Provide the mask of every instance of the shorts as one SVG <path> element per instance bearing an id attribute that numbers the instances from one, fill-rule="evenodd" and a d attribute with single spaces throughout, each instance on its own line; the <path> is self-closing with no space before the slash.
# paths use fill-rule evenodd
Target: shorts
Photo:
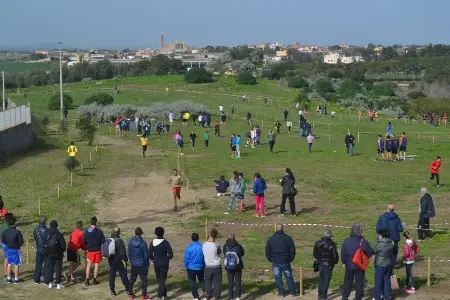
<path id="1" fill-rule="evenodd" d="M 182 149 L 184 145 L 183 143 L 178 143 L 178 147 Z"/>
<path id="2" fill-rule="evenodd" d="M 183 123 L 186 123 L 188 120 L 187 119 L 183 119 Z"/>
<path id="3" fill-rule="evenodd" d="M 401 152 L 406 152 L 406 146 L 400 146 L 400 148 L 399 148 Z"/>
<path id="4" fill-rule="evenodd" d="M 102 260 L 102 255 L 101 251 L 96 251 L 94 252 L 87 252 L 87 261 L 91 263 L 97 264 L 101 262 Z"/>
<path id="5" fill-rule="evenodd" d="M 147 149 L 147 145 L 143 145 L 142 148 L 143 151 L 146 151 Z"/>
<path id="6" fill-rule="evenodd" d="M 21 255 L 20 250 L 16 249 L 7 249 L 7 253 L 6 257 L 8 261 L 8 264 L 11 265 L 20 266 L 22 263 L 22 259 Z"/>
<path id="7" fill-rule="evenodd" d="M 244 195 L 245 194 L 241 193 L 239 195 L 239 200 L 243 200 L 244 199 Z"/>
<path id="8" fill-rule="evenodd" d="M 80 256 L 79 252 L 71 249 L 67 249 L 67 261 L 77 263 L 81 262 L 80 261 Z"/>
<path id="9" fill-rule="evenodd" d="M 236 146 L 232 146 L 231 149 L 232 151 L 236 151 Z"/>
<path id="10" fill-rule="evenodd" d="M 377 153 L 380 154 L 384 153 L 385 152 L 383 148 L 383 150 L 377 149 Z"/>
<path id="11" fill-rule="evenodd" d="M 172 186 L 172 191 L 175 192 L 179 193 L 181 191 L 181 187 L 178 187 L 174 186 L 173 188 Z"/>

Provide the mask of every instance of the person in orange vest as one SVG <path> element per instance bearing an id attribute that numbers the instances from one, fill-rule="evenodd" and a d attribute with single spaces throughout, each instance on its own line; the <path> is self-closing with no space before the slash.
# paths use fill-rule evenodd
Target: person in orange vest
<path id="1" fill-rule="evenodd" d="M 375 111 L 374 114 L 375 122 L 378 122 L 379 115 L 378 111 Z"/>
<path id="2" fill-rule="evenodd" d="M 429 179 L 429 181 L 434 180 L 435 177 L 436 179 L 436 186 L 439 187 L 439 170 L 441 166 L 441 157 L 439 156 L 437 156 L 437 158 L 431 162 L 430 166 L 431 170 L 431 176 Z"/>
<path id="3" fill-rule="evenodd" d="M 447 113 L 444 113 L 443 117 L 442 118 L 444 125 L 447 125 Z"/>
<path id="4" fill-rule="evenodd" d="M 358 111 L 358 118 L 360 122 L 362 118 L 362 112 L 360 111 Z"/>
<path id="5" fill-rule="evenodd" d="M 78 151 L 76 146 L 75 146 L 73 141 L 71 141 L 70 146 L 69 146 L 67 151 L 69 155 L 69 162 L 70 170 L 73 171 L 75 167 L 76 163 L 76 155 Z"/>
<path id="6" fill-rule="evenodd" d="M 372 121 L 373 123 L 374 120 L 373 115 L 373 111 L 371 110 L 368 111 L 368 116 L 371 122 Z"/>

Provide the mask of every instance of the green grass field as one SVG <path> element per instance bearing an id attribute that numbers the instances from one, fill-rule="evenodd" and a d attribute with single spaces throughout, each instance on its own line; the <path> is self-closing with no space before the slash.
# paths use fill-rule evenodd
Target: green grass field
<path id="1" fill-rule="evenodd" d="M 355 112 L 348 113 L 329 106 L 339 112 L 333 120 L 328 116 L 318 116 L 312 109 L 308 120 L 314 125 L 313 132 L 316 138 L 312 153 L 308 153 L 305 139 L 298 136 L 298 117 L 294 111 L 296 90 L 282 88 L 273 82 L 263 81 L 256 86 L 246 87 L 238 86 L 230 79 L 223 79 L 211 84 L 199 85 L 185 84 L 181 76 L 128 78 L 121 81 L 87 85 L 75 84 L 66 88 L 79 106 L 91 94 L 100 91 L 112 93 L 115 84 L 121 85 L 121 94 L 115 96 L 115 104 L 150 105 L 154 102 L 187 99 L 208 105 L 214 113 L 222 103 L 228 115 L 228 123 L 221 127 L 221 137 L 214 137 L 214 128 L 210 129 L 210 148 L 203 147 L 203 130 L 190 123 L 188 128 L 181 127 L 181 122 L 175 122 L 173 129 L 180 127 L 185 137 L 185 156 L 180 158 L 180 167 L 189 182 L 189 192 L 199 193 L 201 213 L 183 219 L 163 220 L 164 224 L 173 228 L 186 241 L 177 241 L 178 245 L 185 245 L 192 231 L 204 232 L 206 218 L 210 228 L 217 227 L 221 235 L 220 243 L 232 232 L 246 248 L 245 263 L 248 275 L 244 276 L 249 289 L 272 290 L 270 267 L 264 256 L 264 245 L 276 222 L 288 224 L 323 224 L 337 226 L 331 228 L 339 247 L 350 232 L 345 227 L 359 221 L 366 227 L 366 237 L 372 244 L 375 239 L 374 225 L 389 203 L 393 203 L 402 220 L 415 235 L 420 186 L 428 186 L 435 201 L 437 215 L 432 222 L 437 230 L 433 238 L 422 243 L 416 273 L 420 285 L 424 288 L 426 273 L 426 259 L 430 256 L 433 288 L 423 292 L 438 292 L 447 288 L 441 285 L 450 279 L 449 247 L 449 196 L 450 186 L 447 179 L 450 130 L 446 126 L 430 127 L 429 125 L 392 120 L 395 134 L 405 131 L 409 139 L 408 155 L 416 155 L 414 160 L 388 163 L 375 162 L 376 136 L 385 133 L 388 120 L 383 117 L 376 125 L 365 118 L 359 123 Z M 150 138 L 150 154 L 159 153 L 147 161 L 134 154 L 139 153 L 138 141 L 134 132 L 124 136 L 114 132 L 113 124 L 101 124 L 97 136 L 106 140 L 105 152 L 98 154 L 93 147 L 80 144 L 80 159 L 86 164 L 83 172 L 75 172 L 73 188 L 69 185 L 62 189 L 60 199 L 56 194 L 58 184 L 62 186 L 69 179 L 62 163 L 66 156 L 65 147 L 76 132 L 71 130 L 72 137 L 50 136 L 44 138 L 41 146 L 34 153 L 16 157 L 10 166 L 0 171 L 2 192 L 8 206 L 19 213 L 27 238 L 31 238 L 31 231 L 38 217 L 36 200 L 41 199 L 41 212 L 60 221 L 60 226 L 67 234 L 76 219 L 88 220 L 89 216 L 99 212 L 98 204 L 110 202 L 112 186 L 117 178 L 152 172 L 168 174 L 178 164 L 177 151 L 171 136 L 156 136 L 154 131 Z M 252 212 L 225 216 L 227 197 L 216 198 L 212 181 L 222 175 L 229 179 L 234 169 L 243 172 L 249 180 L 254 172 L 260 172 L 269 185 L 266 200 L 268 219 L 252 218 Z M 305 288 L 310 289 L 316 287 L 317 281 L 312 271 L 312 248 L 325 226 L 287 225 L 286 230 L 295 240 L 298 251 L 294 266 L 304 268 Z M 285 167 L 290 167 L 296 176 L 299 194 L 296 198 L 297 206 L 303 210 L 298 217 L 279 217 L 280 191 L 278 179 L 283 176 Z M 254 123 L 262 127 L 262 146 L 253 149 L 245 147 L 243 138 L 240 161 L 230 157 L 229 138 L 232 133 L 244 136 L 247 130 L 245 115 L 251 109 L 255 118 Z M 47 102 L 54 92 L 52 87 L 29 89 L 26 100 L 12 94 L 15 103 L 30 102 L 34 113 L 41 117 L 48 115 L 56 125 L 60 113 L 47 111 Z M 288 134 L 284 121 L 272 156 L 269 151 L 266 137 L 275 120 L 281 120 L 284 107 L 288 108 L 294 123 L 292 133 Z M 427 182 L 430 161 L 438 155 L 443 157 L 441 185 L 439 189 Z M 349 129 L 359 139 L 352 157 L 347 156 L 343 138 Z M 343 268 L 337 265 L 332 284 L 335 288 L 343 283 Z M 182 258 L 177 256 L 173 265 L 175 277 L 168 280 L 180 280 Z M 192 129 L 198 134 L 197 149 L 191 149 L 187 137 Z M 369 284 L 373 284 L 373 270 L 370 266 L 366 278 Z M 251 206 L 253 202 L 250 192 L 246 197 L 247 205 Z M 404 279 L 404 269 L 395 271 L 400 278 Z M 249 102 L 243 103 L 239 97 L 245 93 Z M 74 122 L 75 111 L 71 110 L 68 117 Z M 100 197 L 94 201 L 91 196 L 94 190 Z M 263 103 L 263 96 L 270 98 L 267 107 Z M 232 102 L 236 108 L 236 115 L 231 114 Z M 170 88 L 169 96 L 164 95 L 165 86 Z M 89 163 L 89 151 L 93 152 L 93 162 Z M 236 223 L 232 224 L 216 224 L 215 222 Z"/>

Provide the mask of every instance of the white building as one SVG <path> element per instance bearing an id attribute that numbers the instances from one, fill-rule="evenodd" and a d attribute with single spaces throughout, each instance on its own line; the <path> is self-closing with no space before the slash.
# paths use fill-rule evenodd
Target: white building
<path id="1" fill-rule="evenodd" d="M 350 64 L 350 63 L 363 61 L 363 58 L 360 56 L 342 56 L 338 53 L 330 53 L 326 55 L 324 55 L 324 57 L 323 62 L 329 64 L 336 64 L 340 62 L 341 63 L 346 64 Z"/>

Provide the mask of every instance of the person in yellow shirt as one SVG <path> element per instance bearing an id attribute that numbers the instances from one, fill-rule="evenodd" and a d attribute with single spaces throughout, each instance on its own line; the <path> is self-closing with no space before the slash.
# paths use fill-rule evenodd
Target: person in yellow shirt
<path id="1" fill-rule="evenodd" d="M 147 150 L 148 142 L 148 138 L 145 137 L 145 135 L 142 135 L 141 139 L 140 137 L 142 148 L 143 157 L 145 158 L 146 156 L 145 157 L 145 153 Z"/>
<path id="2" fill-rule="evenodd" d="M 165 95 L 167 96 L 169 92 L 169 88 L 167 86 L 165 89 Z"/>
<path id="3" fill-rule="evenodd" d="M 69 146 L 67 151 L 69 155 L 69 164 L 71 171 L 73 171 L 75 167 L 76 163 L 76 159 L 75 158 L 78 151 L 76 146 L 75 146 L 73 141 L 71 141 L 70 146 Z"/>

